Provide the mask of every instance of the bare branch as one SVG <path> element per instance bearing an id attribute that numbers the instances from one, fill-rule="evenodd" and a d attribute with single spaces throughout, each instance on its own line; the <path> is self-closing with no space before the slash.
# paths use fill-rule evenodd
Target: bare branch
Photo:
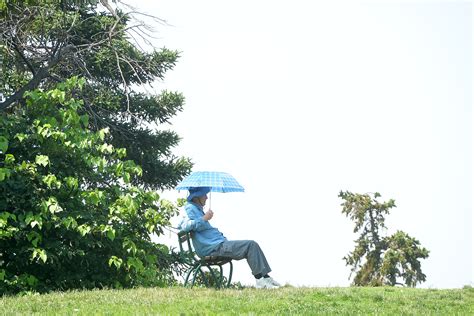
<path id="1" fill-rule="evenodd" d="M 128 85 L 124 77 L 120 64 L 118 53 L 114 50 L 114 53 L 116 57 L 117 66 L 121 77 L 123 82 L 124 90 L 125 96 L 126 94 L 127 104 L 127 112 L 130 112 L 130 102 L 128 90 Z"/>
<path id="2" fill-rule="evenodd" d="M 49 75 L 49 70 L 53 67 L 60 62 L 64 55 L 68 54 L 73 48 L 74 50 L 74 45 L 69 45 L 59 49 L 57 54 L 51 57 L 48 64 L 44 67 L 42 67 L 36 72 L 31 80 L 19 90 L 12 95 L 7 98 L 4 102 L 0 103 L 0 110 L 3 111 L 9 108 L 16 102 L 22 99 L 25 92 L 31 90 L 36 89 L 43 79 Z"/>
<path id="3" fill-rule="evenodd" d="M 119 18 L 116 13 L 114 9 L 112 8 L 108 2 L 108 0 L 100 0 L 101 4 L 105 7 L 106 7 L 109 12 L 117 19 L 119 19 Z"/>
<path id="4" fill-rule="evenodd" d="M 36 71 L 33 66 L 29 61 L 24 55 L 22 51 L 19 47 L 17 42 L 15 41 L 13 41 L 12 44 L 14 49 L 25 63 L 30 70 L 34 77 Z"/>

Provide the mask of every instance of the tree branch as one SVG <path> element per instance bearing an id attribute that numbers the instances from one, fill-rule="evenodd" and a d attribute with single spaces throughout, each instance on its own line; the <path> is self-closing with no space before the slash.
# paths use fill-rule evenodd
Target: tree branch
<path id="1" fill-rule="evenodd" d="M 27 91 L 32 90 L 38 87 L 42 79 L 46 78 L 49 74 L 49 70 L 61 61 L 62 58 L 74 48 L 74 45 L 68 45 L 60 49 L 59 49 L 57 54 L 52 56 L 46 66 L 41 68 L 36 72 L 31 80 L 19 90 L 12 95 L 7 98 L 4 102 L 0 103 L 0 111 L 4 111 L 11 107 L 15 103 L 23 98 L 23 94 Z"/>

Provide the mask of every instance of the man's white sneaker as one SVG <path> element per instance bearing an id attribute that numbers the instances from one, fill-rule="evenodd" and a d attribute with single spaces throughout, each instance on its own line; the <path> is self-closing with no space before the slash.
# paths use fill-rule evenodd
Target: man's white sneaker
<path id="1" fill-rule="evenodd" d="M 274 285 L 269 279 L 270 278 L 266 278 L 262 277 L 262 278 L 256 280 L 256 288 L 260 289 L 264 288 L 269 289 L 275 289 L 279 287 L 279 286 Z"/>
<path id="2" fill-rule="evenodd" d="M 274 285 L 274 286 L 281 287 L 281 284 L 279 283 L 271 277 L 266 278 L 269 279 L 270 283 Z"/>

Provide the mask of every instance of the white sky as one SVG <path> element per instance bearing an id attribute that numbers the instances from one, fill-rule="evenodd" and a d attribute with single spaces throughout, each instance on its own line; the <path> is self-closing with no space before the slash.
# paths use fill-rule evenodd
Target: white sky
<path id="1" fill-rule="evenodd" d="M 175 69 L 168 74 L 164 82 L 154 86 L 182 92 L 186 98 L 185 111 L 174 118 L 172 128 L 184 139 L 174 153 L 193 158 L 196 170 L 228 171 L 246 188 L 246 193 L 212 194 L 212 207 L 216 215 L 211 223 L 218 228 L 230 239 L 254 239 L 261 245 L 273 269 L 272 276 L 280 282 L 300 286 L 348 286 L 350 269 L 341 259 L 354 248 L 353 224 L 341 212 L 339 190 L 347 190 L 358 193 L 380 192 L 384 200 L 395 199 L 397 206 L 387 218 L 388 235 L 400 229 L 419 240 L 431 253 L 421 266 L 428 279 L 421 287 L 450 288 L 473 284 L 472 143 L 472 2 L 397 1 L 361 2 L 247 0 L 231 1 L 138 0 L 133 2 L 138 9 L 166 20 L 171 26 L 155 24 L 156 45 L 181 51 L 181 57 Z M 251 285 L 254 281 L 245 260 L 236 263 L 234 280 Z M 158 241 L 176 246 L 175 236 L 166 235 Z M 165 198 L 186 197 L 185 192 L 165 192 Z"/>

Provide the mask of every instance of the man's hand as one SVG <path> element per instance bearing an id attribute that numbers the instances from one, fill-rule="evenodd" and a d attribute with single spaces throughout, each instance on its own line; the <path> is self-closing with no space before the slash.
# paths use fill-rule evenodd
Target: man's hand
<path id="1" fill-rule="evenodd" d="M 213 211 L 212 210 L 208 210 L 203 217 L 203 220 L 208 221 L 211 219 L 212 219 L 213 215 Z"/>

